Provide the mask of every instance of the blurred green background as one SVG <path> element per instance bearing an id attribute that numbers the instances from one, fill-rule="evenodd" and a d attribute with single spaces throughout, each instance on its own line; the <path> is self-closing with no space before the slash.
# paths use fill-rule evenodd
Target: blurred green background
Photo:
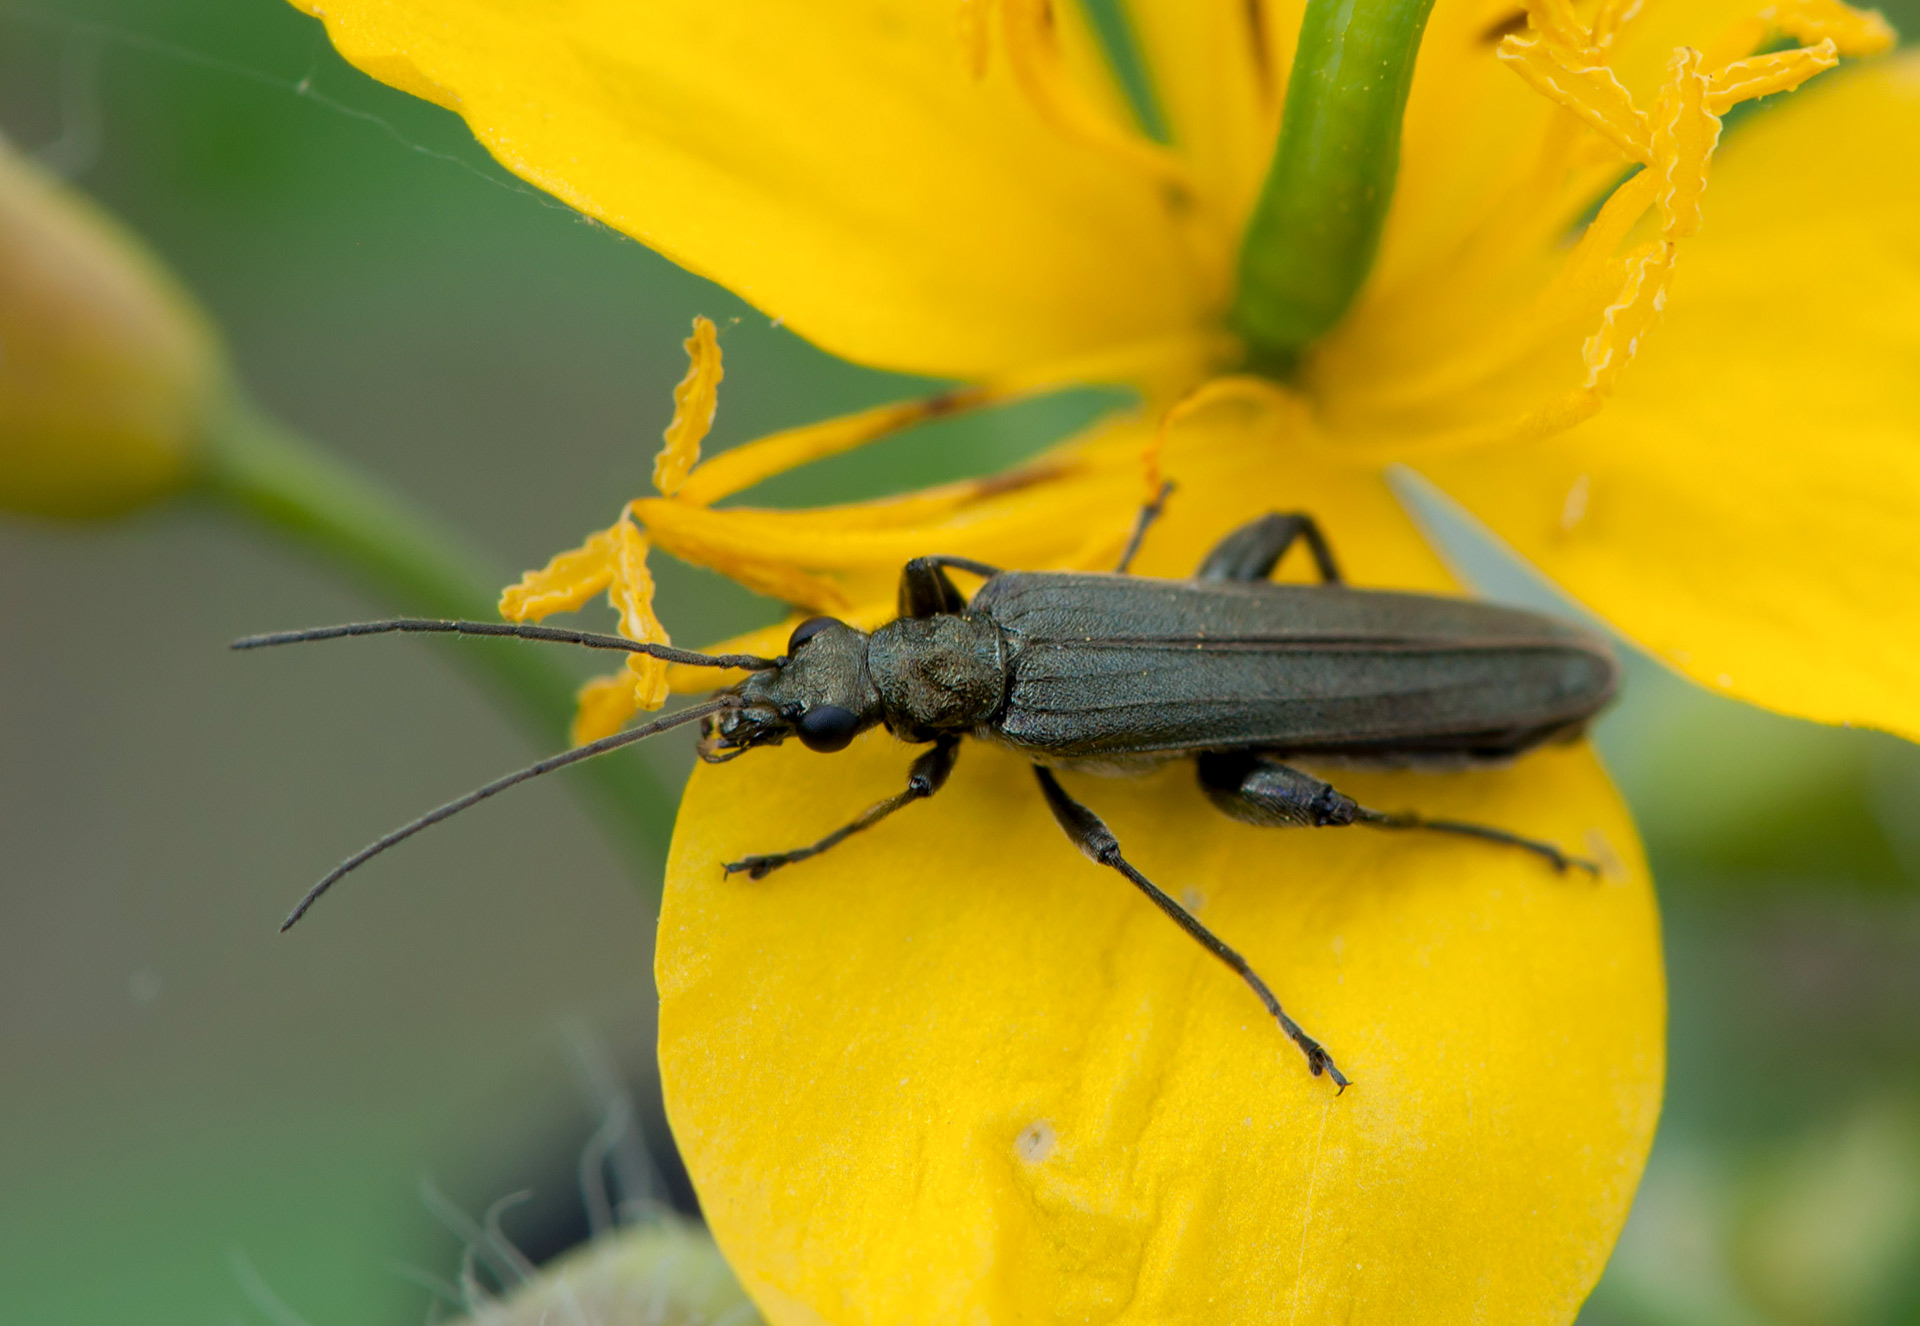
<path id="1" fill-rule="evenodd" d="M 502 799 L 355 879 L 347 897 L 283 939 L 273 927 L 316 871 L 404 815 L 526 760 L 533 751 L 433 645 L 388 640 L 248 657 L 224 650 L 238 634 L 364 616 L 386 606 L 220 511 L 185 504 L 94 527 L 0 522 L 0 1320 L 30 1322 L 412 1323 L 430 1310 L 415 1272 L 450 1275 L 459 1244 L 421 1195 L 424 1180 L 469 1212 L 522 1188 L 535 1197 L 505 1217 L 507 1232 L 538 1257 L 584 1234 L 575 1166 L 601 1110 L 569 1064 L 569 1035 L 603 1047 L 650 1112 L 651 906 L 557 778 Z M 176 267 L 225 327 L 242 378 L 270 410 L 378 474 L 484 547 L 501 583 L 606 521 L 646 481 L 693 314 L 723 322 L 728 375 L 714 440 L 722 445 L 915 389 L 815 353 L 727 295 L 503 174 L 450 116 L 369 82 L 335 58 L 315 23 L 270 0 L 72 0 L 55 8 L 0 6 L 0 130 L 127 219 Z M 1643 664 L 1601 740 L 1642 824 L 1661 885 L 1673 988 L 1672 1086 L 1652 1169 L 1613 1266 L 1583 1320 L 1591 1326 L 1920 1323 L 1920 751 L 1877 734 L 1819 729 L 1722 702 Z M 781 480 L 774 501 L 864 495 L 1000 466 L 1060 435 L 1100 405 L 1080 394 L 923 431 Z M 773 615 L 717 578 L 662 564 L 661 609 L 683 641 L 716 637 Z M 1526 597 L 1540 588 L 1456 525 L 1449 546 L 1489 593 Z M 640 755 L 677 783 L 688 743 L 666 741 Z"/>

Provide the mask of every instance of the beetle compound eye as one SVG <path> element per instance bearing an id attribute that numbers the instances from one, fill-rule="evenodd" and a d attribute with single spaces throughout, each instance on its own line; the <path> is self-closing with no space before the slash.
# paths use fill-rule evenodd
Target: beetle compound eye
<path id="1" fill-rule="evenodd" d="M 830 616 L 815 616 L 802 622 L 793 629 L 787 647 L 787 654 L 792 655 L 808 640 L 828 627 L 845 625 L 837 619 Z"/>
<path id="2" fill-rule="evenodd" d="M 815 705 L 804 713 L 795 725 L 799 739 L 809 750 L 821 753 L 831 753 L 843 750 L 850 744 L 859 727 L 859 717 L 850 710 L 835 705 Z"/>

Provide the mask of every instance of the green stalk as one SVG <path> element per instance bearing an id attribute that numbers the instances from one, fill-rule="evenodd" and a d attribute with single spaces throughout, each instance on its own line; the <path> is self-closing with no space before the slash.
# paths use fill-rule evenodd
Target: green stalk
<path id="1" fill-rule="evenodd" d="M 487 562 L 455 535 L 337 455 L 299 436 L 237 396 L 219 413 L 205 453 L 205 488 L 213 497 L 280 535 L 291 536 L 334 564 L 341 565 L 406 615 L 495 620 L 498 582 L 478 573 Z M 513 642 L 460 641 L 451 655 L 490 692 L 542 749 L 565 748 L 578 684 L 549 647 Z M 593 792 L 592 804 L 613 845 L 638 880 L 657 891 L 677 800 L 636 753 L 624 752 L 582 763 L 579 776 Z"/>
<path id="2" fill-rule="evenodd" d="M 1401 127 L 1417 52 L 1433 0 L 1309 0 L 1289 81 L 1278 146 L 1243 241 L 1232 325 L 1244 340 L 1252 368 L 1279 376 L 1291 371 L 1304 348 L 1332 328 L 1348 308 L 1372 265 L 1397 172 Z"/>

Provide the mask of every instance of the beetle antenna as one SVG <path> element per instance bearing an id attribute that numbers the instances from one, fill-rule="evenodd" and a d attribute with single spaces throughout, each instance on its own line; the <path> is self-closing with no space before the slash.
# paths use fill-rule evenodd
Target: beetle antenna
<path id="1" fill-rule="evenodd" d="M 372 858 L 421 831 L 519 783 L 731 708 L 739 708 L 742 702 L 736 695 L 727 695 L 549 757 L 493 781 L 416 818 L 371 843 L 332 869 L 302 897 L 279 929 L 283 933 L 291 928 L 333 884 Z"/>
<path id="2" fill-rule="evenodd" d="M 348 637 L 392 633 L 430 633 L 506 637 L 575 644 L 589 648 L 613 650 L 640 654 L 677 664 L 754 671 L 774 670 L 780 666 L 779 660 L 746 654 L 710 655 L 659 644 L 631 640 L 618 636 L 521 623 L 468 621 L 422 618 L 398 618 L 248 636 L 232 642 L 230 649 L 243 650 Z"/>

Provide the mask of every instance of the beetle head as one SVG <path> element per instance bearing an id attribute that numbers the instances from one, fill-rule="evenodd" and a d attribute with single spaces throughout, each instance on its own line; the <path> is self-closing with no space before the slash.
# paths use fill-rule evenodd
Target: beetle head
<path id="1" fill-rule="evenodd" d="M 791 736 L 815 752 L 841 751 L 860 733 L 883 721 L 882 703 L 867 670 L 867 634 L 831 617 L 814 617 L 795 627 L 779 667 L 755 673 L 731 691 L 743 703 L 707 720 L 698 750 L 703 761 L 721 763 L 757 746 L 777 745 Z"/>

